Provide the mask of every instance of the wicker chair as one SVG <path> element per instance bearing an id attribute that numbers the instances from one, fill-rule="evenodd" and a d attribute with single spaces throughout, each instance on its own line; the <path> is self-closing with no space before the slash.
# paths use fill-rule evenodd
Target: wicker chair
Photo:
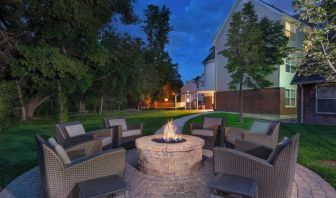
<path id="1" fill-rule="evenodd" d="M 229 174 L 251 178 L 255 179 L 258 183 L 258 197 L 263 198 L 286 198 L 291 196 L 291 194 L 294 178 L 297 159 L 299 140 L 299 133 L 292 138 L 278 145 L 271 153 L 267 160 L 254 156 L 244 152 L 223 147 L 216 147 L 214 150 L 214 168 L 215 174 L 222 172 Z M 252 143 L 250 143 L 250 148 L 253 148 Z M 247 144 L 242 143 L 243 146 Z"/>
<path id="2" fill-rule="evenodd" d="M 117 174 L 124 178 L 125 172 L 125 165 L 126 151 L 122 148 L 105 151 L 93 154 L 91 153 L 85 157 L 74 160 L 69 164 L 64 164 L 54 149 L 50 147 L 48 143 L 42 138 L 40 136 L 36 136 L 37 147 L 37 151 L 41 176 L 41 181 L 44 188 L 45 197 L 57 198 L 70 197 L 78 197 L 78 191 L 76 184 L 79 182 L 102 177 Z M 94 148 L 94 144 L 102 146 L 100 140 L 83 143 L 83 148 L 91 147 L 85 144 L 91 144 Z M 66 150 L 67 154 L 71 150 L 72 152 L 82 148 L 76 147 L 78 148 L 70 148 Z"/>
<path id="3" fill-rule="evenodd" d="M 215 147 L 213 146 L 218 146 L 221 139 L 222 133 L 224 126 L 224 120 L 223 118 L 211 117 L 205 117 L 202 124 L 198 123 L 191 123 L 189 127 L 190 127 L 191 135 L 199 137 L 203 139 L 204 139 L 205 143 L 204 148 L 208 149 L 212 149 Z"/>
<path id="4" fill-rule="evenodd" d="M 116 146 L 116 141 L 114 137 L 113 129 L 101 129 L 93 131 L 87 133 L 84 131 L 80 134 L 73 137 L 70 137 L 66 129 L 69 126 L 77 126 L 82 124 L 78 121 L 74 122 L 62 123 L 56 124 L 56 139 L 59 144 L 66 148 L 84 142 L 92 140 L 98 140 L 102 141 L 102 145 L 104 149 L 111 148 L 115 148 Z"/>
<path id="5" fill-rule="evenodd" d="M 247 140 L 256 143 L 261 144 L 267 147 L 274 149 L 276 146 L 278 142 L 278 138 L 280 123 L 276 121 L 256 120 L 249 131 L 243 129 L 231 127 L 226 127 L 225 130 L 225 136 L 224 141 L 227 147 L 234 147 L 236 140 L 241 139 Z"/>
<path id="6" fill-rule="evenodd" d="M 122 146 L 128 149 L 130 148 L 134 148 L 135 146 L 135 140 L 143 136 L 143 124 L 132 124 L 134 125 L 127 124 L 124 118 L 104 118 L 104 122 L 105 128 L 109 129 L 112 128 L 116 131 L 116 136 L 115 136 L 118 147 Z"/>

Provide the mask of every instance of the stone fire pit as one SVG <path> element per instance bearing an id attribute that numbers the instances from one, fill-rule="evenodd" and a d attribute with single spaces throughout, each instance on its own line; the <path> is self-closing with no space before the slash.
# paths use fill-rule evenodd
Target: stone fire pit
<path id="1" fill-rule="evenodd" d="M 195 136 L 183 135 L 181 136 L 187 141 L 179 143 L 157 143 L 152 141 L 153 138 L 159 138 L 163 135 L 153 135 L 151 136 L 147 136 L 137 139 L 136 142 L 139 164 L 140 171 L 146 174 L 156 176 L 186 176 L 191 174 L 194 170 L 198 170 L 201 164 L 202 158 L 202 148 L 204 144 L 204 140 Z"/>

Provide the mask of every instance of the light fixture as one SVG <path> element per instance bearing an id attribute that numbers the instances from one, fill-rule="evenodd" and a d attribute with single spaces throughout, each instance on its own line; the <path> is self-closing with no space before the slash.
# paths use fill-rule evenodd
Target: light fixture
<path id="1" fill-rule="evenodd" d="M 168 98 L 164 98 L 164 101 L 167 102 L 168 102 Z"/>

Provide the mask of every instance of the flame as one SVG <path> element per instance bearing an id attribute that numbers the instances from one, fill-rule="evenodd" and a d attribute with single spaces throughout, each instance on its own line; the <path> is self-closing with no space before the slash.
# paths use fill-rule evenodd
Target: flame
<path id="1" fill-rule="evenodd" d="M 177 140 L 182 138 L 181 134 L 176 133 L 177 129 L 177 128 L 174 124 L 172 119 L 169 119 L 166 125 L 165 126 L 163 131 L 164 131 L 163 139 L 168 140 Z"/>

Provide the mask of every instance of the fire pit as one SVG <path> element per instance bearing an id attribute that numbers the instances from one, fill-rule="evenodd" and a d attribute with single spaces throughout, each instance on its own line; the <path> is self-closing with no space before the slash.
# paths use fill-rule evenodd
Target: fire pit
<path id="1" fill-rule="evenodd" d="M 147 136 L 140 138 L 136 140 L 136 145 L 138 154 L 139 164 L 140 171 L 144 173 L 149 175 L 160 176 L 185 176 L 189 175 L 200 167 L 202 158 L 202 148 L 204 144 L 204 140 L 200 138 L 193 136 L 177 134 L 176 132 L 176 128 L 170 120 L 165 127 L 163 135 L 157 135 Z"/>

